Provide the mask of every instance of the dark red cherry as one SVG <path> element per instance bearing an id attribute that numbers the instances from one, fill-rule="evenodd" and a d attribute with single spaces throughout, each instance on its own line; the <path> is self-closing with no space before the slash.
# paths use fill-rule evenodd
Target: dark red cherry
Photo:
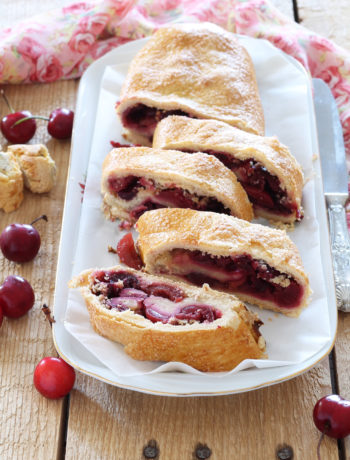
<path id="1" fill-rule="evenodd" d="M 37 221 L 37 219 L 31 224 L 20 224 L 16 223 L 8 225 L 2 232 L 0 236 L 0 247 L 3 254 L 8 260 L 20 263 L 32 261 L 37 254 L 39 250 L 41 242 L 40 234 L 32 224 Z M 41 216 L 39 219 L 43 218 L 43 219 L 47 220 L 47 216 Z"/>
<path id="2" fill-rule="evenodd" d="M 19 276 L 9 275 L 0 287 L 0 307 L 2 309 L 4 316 L 11 318 L 18 318 L 22 316 L 33 307 L 35 299 L 34 292 L 28 281 Z"/>
<path id="3" fill-rule="evenodd" d="M 50 135 L 57 139 L 63 139 L 70 138 L 72 133 L 73 125 L 74 114 L 71 110 L 64 108 L 59 108 L 52 111 L 49 117 L 49 120 L 47 128 Z"/>
<path id="4" fill-rule="evenodd" d="M 338 395 L 329 395 L 320 399 L 316 404 L 313 411 L 313 417 L 316 427 L 323 433 L 333 438 L 339 439 L 348 436 L 350 433 L 350 401 L 348 401 Z"/>
<path id="5" fill-rule="evenodd" d="M 139 255 L 137 254 L 133 239 L 131 231 L 123 237 L 117 244 L 117 253 L 119 257 L 121 262 L 130 267 L 138 270 L 142 268 L 142 262 Z"/>
<path id="6" fill-rule="evenodd" d="M 35 119 L 31 118 L 27 119 L 20 123 L 15 125 L 15 123 L 22 119 L 33 116 L 29 111 L 22 111 L 20 112 L 14 112 L 9 114 L 2 118 L 0 126 L 1 126 L 1 130 L 4 136 L 9 142 L 21 144 L 26 143 L 34 136 L 36 129 L 36 123 Z"/>

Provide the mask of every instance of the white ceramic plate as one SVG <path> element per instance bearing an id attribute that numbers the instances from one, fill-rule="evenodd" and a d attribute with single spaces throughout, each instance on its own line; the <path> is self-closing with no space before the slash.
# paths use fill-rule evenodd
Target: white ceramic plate
<path id="1" fill-rule="evenodd" d="M 326 319 L 329 323 L 330 337 L 319 350 L 303 362 L 291 365 L 261 369 L 253 368 L 235 374 L 220 377 L 208 375 L 197 375 L 173 372 L 135 376 L 121 376 L 114 373 L 89 351 L 65 329 L 64 322 L 68 297 L 67 283 L 71 276 L 76 251 L 82 205 L 80 183 L 84 183 L 89 161 L 92 141 L 96 136 L 96 131 L 101 125 L 101 119 L 96 120 L 96 116 L 102 78 L 107 66 L 112 66 L 117 63 L 122 66 L 127 65 L 135 54 L 144 44 L 147 38 L 129 43 L 109 53 L 90 66 L 81 79 L 75 116 L 70 165 L 58 262 L 54 307 L 55 323 L 53 329 L 53 335 L 56 347 L 61 356 L 80 371 L 104 381 L 121 387 L 154 394 L 183 396 L 190 395 L 217 395 L 243 392 L 289 379 L 307 370 L 328 354 L 333 345 L 336 331 L 337 316 L 327 224 L 320 168 L 318 158 L 313 162 L 314 176 L 314 188 L 313 193 L 318 224 L 317 235 L 321 242 L 320 247 L 323 273 L 321 273 L 326 286 L 328 310 Z M 314 113 L 309 79 L 304 70 L 300 65 L 267 42 L 246 37 L 240 37 L 241 42 L 246 46 L 258 68 L 264 68 L 264 59 L 265 53 L 269 55 L 269 68 L 257 74 L 259 86 L 263 88 L 267 80 L 276 72 L 280 72 L 282 80 L 294 75 L 298 83 L 290 82 L 302 86 L 302 92 L 307 113 L 308 125 L 305 142 L 309 142 L 311 150 L 315 155 L 318 151 Z M 267 134 L 275 134 L 268 102 L 264 102 Z M 288 98 L 285 93 L 286 85 L 281 83 L 281 106 L 278 110 L 283 118 L 283 111 L 288 110 L 284 103 Z M 288 139 L 288 129 L 286 139 L 280 139 L 289 145 L 288 140 L 293 144 L 293 139 Z M 305 139 L 299 139 L 294 145 L 302 144 Z M 112 137 L 104 140 L 107 144 Z"/>

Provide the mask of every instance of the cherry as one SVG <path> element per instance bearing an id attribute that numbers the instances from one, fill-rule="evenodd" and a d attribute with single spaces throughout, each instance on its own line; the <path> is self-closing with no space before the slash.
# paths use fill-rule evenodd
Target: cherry
<path id="1" fill-rule="evenodd" d="M 16 143 L 25 143 L 29 141 L 34 135 L 36 130 L 36 123 L 34 119 L 32 119 L 32 115 L 29 111 L 25 111 L 15 112 L 5 94 L 2 89 L 0 93 L 5 101 L 11 113 L 2 118 L 0 125 L 1 130 L 4 136 L 9 142 Z M 24 120 L 20 124 L 16 124 L 20 121 L 18 120 Z"/>
<path id="2" fill-rule="evenodd" d="M 33 307 L 35 299 L 34 292 L 28 281 L 19 276 L 9 275 L 11 276 L 6 277 L 3 283 L 0 287 L 0 307 L 2 310 L 4 316 L 12 318 L 18 318 L 22 316 Z"/>
<path id="3" fill-rule="evenodd" d="M 47 221 L 47 217 L 44 214 L 30 224 L 31 225 L 15 223 L 7 226 L 2 232 L 0 236 L 0 247 L 3 254 L 8 260 L 20 263 L 31 261 L 37 254 L 39 250 L 41 242 L 40 234 L 33 225 L 37 220 L 42 219 Z"/>
<path id="4" fill-rule="evenodd" d="M 131 231 L 125 235 L 117 244 L 117 253 L 119 257 L 121 262 L 134 269 L 138 270 L 142 268 L 142 262 L 139 256 L 136 251 Z"/>
<path id="5" fill-rule="evenodd" d="M 32 118 L 32 114 L 28 111 L 20 111 L 11 113 L 2 118 L 0 126 L 2 132 L 4 136 L 9 142 L 21 144 L 28 142 L 34 135 L 36 130 L 36 121 Z M 16 124 L 19 120 L 24 120 L 22 123 Z"/>
<path id="6" fill-rule="evenodd" d="M 350 434 L 350 401 L 348 401 L 338 395 L 329 395 L 320 399 L 316 404 L 313 411 L 313 417 L 316 427 L 323 433 L 333 438 L 339 439 L 345 437 Z"/>
<path id="7" fill-rule="evenodd" d="M 47 398 L 52 399 L 58 399 L 65 396 L 70 392 L 74 385 L 75 379 L 75 371 L 73 367 L 68 364 L 61 358 L 49 357 L 44 357 L 38 364 L 35 369 L 33 379 L 34 384 L 39 393 L 40 393 Z"/>
<path id="8" fill-rule="evenodd" d="M 57 139 L 61 139 L 70 138 L 72 133 L 73 125 L 74 114 L 71 110 L 64 108 L 58 108 L 51 112 L 47 128 L 50 135 Z"/>

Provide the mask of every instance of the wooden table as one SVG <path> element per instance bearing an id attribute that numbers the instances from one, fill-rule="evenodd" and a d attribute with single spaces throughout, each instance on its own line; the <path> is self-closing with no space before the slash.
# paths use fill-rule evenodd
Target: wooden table
<path id="1" fill-rule="evenodd" d="M 38 394 L 32 384 L 34 367 L 43 356 L 55 355 L 50 328 L 41 311 L 42 303 L 52 305 L 59 238 L 70 148 L 70 141 L 56 141 L 49 138 L 42 123 L 34 140 L 47 144 L 58 166 L 58 184 L 49 195 L 39 196 L 26 193 L 24 202 L 18 211 L 9 215 L 0 212 L 1 228 L 11 222 L 30 222 L 36 217 L 44 213 L 49 216 L 49 223 L 41 221 L 38 225 L 43 242 L 39 256 L 31 263 L 17 266 L 0 257 L 0 280 L 15 272 L 30 281 L 36 293 L 35 308 L 19 320 L 5 320 L 0 332 L 1 379 L 0 392 L 0 460 L 26 459 L 31 460 L 71 459 L 126 460 L 153 458 L 164 460 L 177 460 L 209 458 L 213 460 L 250 459 L 315 459 L 319 433 L 313 425 L 312 410 L 317 399 L 326 394 L 337 392 L 350 399 L 350 315 L 340 313 L 335 351 L 307 373 L 285 383 L 243 394 L 222 397 L 170 398 L 147 395 L 113 387 L 78 373 L 75 388 L 66 399 L 56 401 L 48 400 Z M 348 22 L 350 18 L 350 5 L 346 0 L 280 0 L 273 1 L 286 14 L 349 49 Z M 47 85 L 14 86 L 6 88 L 7 95 L 16 109 L 29 109 L 34 113 L 46 115 L 55 107 L 64 106 L 74 108 L 79 81 L 66 81 Z M 10 25 L 23 18 L 71 1 L 2 0 L 0 7 L 0 27 Z M 322 444 L 321 452 L 323 460 L 350 458 L 350 439 L 340 442 L 327 438 Z M 0 104 L 1 116 L 6 112 L 5 104 Z"/>

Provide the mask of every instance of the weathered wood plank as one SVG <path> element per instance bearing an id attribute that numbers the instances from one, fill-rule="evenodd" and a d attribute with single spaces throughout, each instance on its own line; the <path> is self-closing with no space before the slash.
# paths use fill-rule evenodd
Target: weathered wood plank
<path id="1" fill-rule="evenodd" d="M 332 40 L 349 51 L 349 59 L 350 57 L 350 36 L 349 32 L 350 4 L 348 0 L 298 0 L 298 5 L 302 25 Z M 339 312 L 339 319 L 336 344 L 336 366 L 339 394 L 345 398 L 350 399 L 350 364 L 349 360 L 350 350 L 350 315 L 345 313 Z M 344 442 L 345 446 L 345 458 L 350 458 L 350 437 L 347 437 Z"/>
<path id="2" fill-rule="evenodd" d="M 332 40 L 339 45 L 349 50 L 350 50 L 349 17 L 350 19 L 350 2 L 347 0 L 298 0 L 297 2 L 301 24 L 306 27 Z"/>
<path id="3" fill-rule="evenodd" d="M 41 235 L 42 241 L 40 252 L 33 262 L 20 265 L 9 262 L 0 254 L 0 282 L 9 274 L 20 274 L 31 283 L 36 295 L 35 307 L 26 315 L 18 320 L 4 319 L 0 332 L 0 427 L 0 458 L 4 460 L 11 459 L 55 459 L 59 445 L 59 436 L 62 401 L 49 401 L 38 394 L 32 383 L 34 368 L 41 358 L 48 355 L 55 356 L 50 327 L 46 322 L 41 309 L 43 303 L 52 304 L 55 278 L 55 271 L 60 230 L 70 145 L 69 141 L 55 141 L 47 134 L 45 122 L 38 122 L 38 131 L 32 142 L 46 143 L 57 165 L 58 171 L 58 183 L 49 194 L 35 195 L 26 190 L 22 206 L 15 212 L 7 215 L 0 211 L 1 231 L 7 224 L 15 222 L 29 223 L 42 214 L 47 214 L 49 222 L 40 221 L 36 224 Z M 61 106 L 74 107 L 77 83 L 72 81 L 45 85 L 6 87 L 6 93 L 16 109 L 27 109 L 36 114 L 48 115 L 52 109 Z M 0 101 L 0 113 L 3 117 L 8 111 L 4 103 Z M 1 136 L 1 142 L 4 148 L 5 140 Z"/>

